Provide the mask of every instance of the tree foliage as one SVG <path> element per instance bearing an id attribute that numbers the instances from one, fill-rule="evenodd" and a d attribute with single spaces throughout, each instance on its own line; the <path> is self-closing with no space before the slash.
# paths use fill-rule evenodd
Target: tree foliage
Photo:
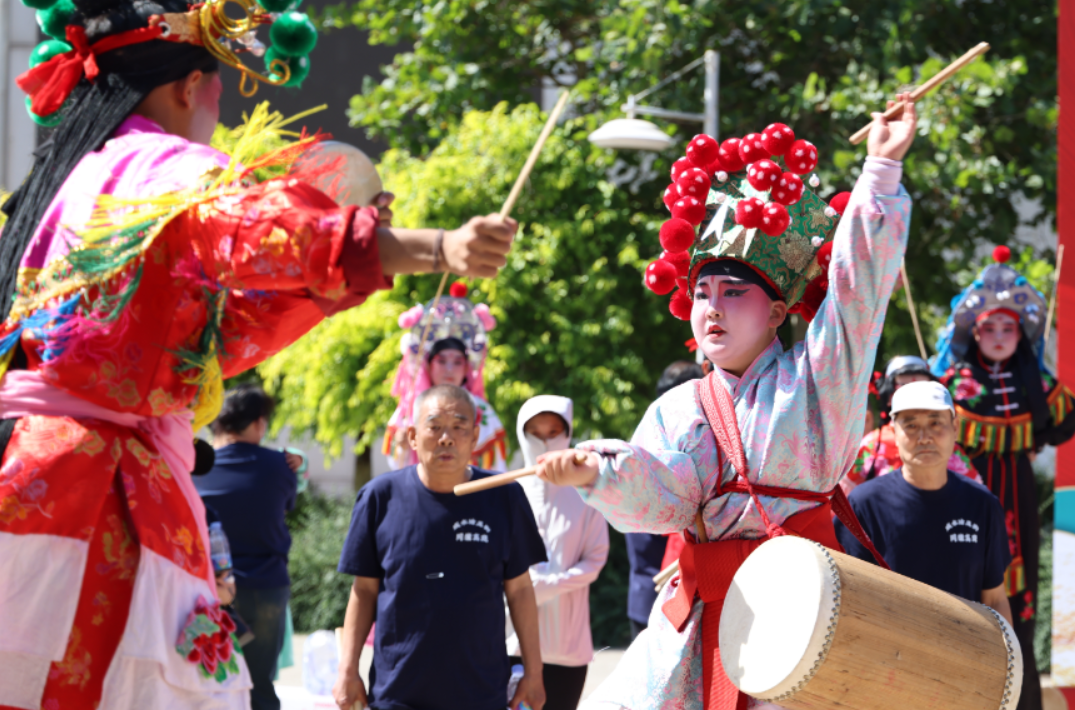
<path id="1" fill-rule="evenodd" d="M 575 119 L 557 129 L 548 141 L 515 213 L 523 224 L 507 266 L 496 279 L 474 283 L 471 299 L 487 303 L 500 324 L 492 333 L 486 375 L 490 402 L 509 426 L 522 402 L 535 394 L 555 392 L 575 399 L 578 432 L 596 436 L 629 436 L 648 401 L 659 372 L 670 360 L 685 356 L 689 329 L 668 315 L 664 300 L 655 299 L 641 285 L 642 270 L 653 253 L 660 214 L 638 212 L 629 185 L 618 189 L 605 176 L 616 157 L 589 144 L 584 137 L 594 126 L 593 118 Z M 437 279 L 431 276 L 399 277 L 392 291 L 319 325 L 306 337 L 268 362 L 259 371 L 281 402 L 279 421 L 311 431 L 338 454 L 341 437 L 358 433 L 362 449 L 387 419 L 395 402 L 389 396 L 391 377 L 399 360 L 397 317 L 405 308 L 433 297 Z M 503 104 L 488 112 L 473 111 L 423 160 L 399 148 L 384 154 L 380 168 L 387 188 L 401 196 L 395 222 L 403 226 L 430 224 L 458 225 L 474 214 L 496 212 L 543 125 L 543 118 L 531 103 L 509 111 Z"/>
<path id="2" fill-rule="evenodd" d="M 665 302 L 642 290 L 637 271 L 659 251 L 655 230 L 666 214 L 659 201 L 669 167 L 696 126 L 666 126 L 681 142 L 658 157 L 599 151 L 584 143 L 585 132 L 616 115 L 627 94 L 648 88 L 710 47 L 721 52 L 721 134 L 742 135 L 779 119 L 819 146 L 821 191 L 826 196 L 854 184 L 865 150 L 845 140 L 899 89 L 925 79 L 979 41 L 988 40 L 993 49 L 920 105 L 920 135 L 905 164 L 904 183 L 915 199 L 907 264 L 928 344 L 945 318 L 949 300 L 981 263 L 982 244 L 1008 242 L 1019 223 L 1012 196 L 1042 201 L 1036 221 L 1050 221 L 1055 213 L 1056 42 L 1055 5 L 1036 0 L 1024 3 L 812 0 L 745 2 L 659 0 L 537 0 L 530 2 L 359 0 L 328 8 L 319 18 L 326 27 L 361 26 L 375 43 L 400 43 L 400 52 L 380 83 L 367 82 L 350 107 L 351 121 L 392 146 L 381 167 L 397 199 L 399 225 L 454 225 L 474 213 L 496 211 L 540 123 L 528 105 L 542 84 L 572 86 L 575 120 L 558 130 L 516 212 L 526 225 L 504 275 L 479 287 L 503 325 L 495 334 L 487 377 L 493 403 L 509 426 L 515 406 L 531 392 L 556 391 L 580 397 L 580 431 L 627 437 L 640 414 L 661 366 L 681 356 L 688 330 L 666 316 Z M 360 397 L 384 395 L 387 384 L 368 385 L 352 379 L 375 346 L 353 334 L 344 360 L 323 338 L 334 326 L 326 325 L 290 355 L 267 367 L 301 423 L 329 443 L 344 431 L 368 438 L 387 405 L 360 402 Z M 904 293 L 895 295 L 878 356 L 917 352 Z M 703 75 L 694 70 L 646 100 L 681 111 L 700 111 Z M 436 278 L 402 278 L 386 302 L 408 305 L 431 296 Z M 335 353 L 325 372 L 341 378 L 313 387 L 317 373 L 298 373 L 293 387 L 283 376 L 321 362 L 317 354 Z M 317 399 L 345 382 L 346 392 Z M 345 402 L 334 414 L 314 413 Z"/>

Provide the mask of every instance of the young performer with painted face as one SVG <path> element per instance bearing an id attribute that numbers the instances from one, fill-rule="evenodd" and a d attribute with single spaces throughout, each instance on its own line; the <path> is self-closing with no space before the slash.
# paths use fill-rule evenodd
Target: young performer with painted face
<path id="1" fill-rule="evenodd" d="M 374 290 L 390 287 L 392 274 L 448 269 L 477 276 L 494 276 L 510 244 L 514 223 L 483 218 L 454 231 L 392 229 L 376 208 L 341 207 L 294 173 L 259 183 L 252 169 L 275 166 L 279 175 L 315 141 L 305 138 L 284 151 L 258 158 L 254 145 L 271 132 L 271 119 L 260 109 L 232 158 L 208 147 L 219 116 L 220 62 L 239 69 L 246 93 L 260 82 L 301 83 L 316 33 L 308 18 L 276 0 L 233 2 L 227 18 L 221 0 L 189 5 L 182 0 L 30 0 L 49 39 L 32 51 L 32 69 L 18 79 L 36 121 L 56 128 L 36 153 L 31 173 L 3 207 L 8 216 L 0 243 L 0 600 L 0 708 L 249 708 L 250 677 L 229 633 L 235 627 L 218 604 L 204 510 L 189 475 L 196 459 L 192 431 L 214 419 L 222 402 L 223 378 L 238 375 L 294 341 L 327 315 L 362 303 Z M 265 49 L 253 31 L 271 22 L 268 77 L 244 64 L 232 47 L 257 56 Z"/>
<path id="2" fill-rule="evenodd" d="M 1024 655 L 1024 681 L 1019 710 L 1038 710 L 1042 702 L 1034 651 L 1040 536 L 1037 495 L 1031 459 L 1044 445 L 1059 445 L 1075 435 L 1075 396 L 1044 367 L 1043 359 L 1046 300 L 1023 276 L 1006 264 L 1012 252 L 1000 245 L 993 252 L 995 263 L 986 267 L 968 288 L 953 300 L 953 310 L 937 344 L 938 358 L 932 371 L 949 387 L 959 416 L 958 443 L 965 448 L 980 476 L 1004 507 L 1013 561 L 1004 577 L 1016 630 Z"/>
<path id="3" fill-rule="evenodd" d="M 712 138 L 696 136 L 687 152 L 691 162 L 710 166 L 697 172 L 677 166 L 680 197 L 669 199 L 674 217 L 702 227 L 697 237 L 674 220 L 662 230 L 662 245 L 674 253 L 663 260 L 680 265 L 689 258 L 675 251 L 690 249 L 688 281 L 672 299 L 673 314 L 690 319 L 696 340 L 714 369 L 707 378 L 672 389 L 650 407 L 631 441 L 591 441 L 568 452 L 545 454 L 539 475 L 557 484 L 571 484 L 619 530 L 658 533 L 684 531 L 688 543 L 680 558 L 682 574 L 664 589 L 646 629 L 631 646 L 616 671 L 584 705 L 589 708 L 734 709 L 753 703 L 732 686 L 721 666 L 717 633 L 723 600 L 735 568 L 769 536 L 790 532 L 837 547 L 831 512 L 847 513 L 837 485 L 853 461 L 860 438 L 870 372 L 885 313 L 905 246 L 912 202 L 900 185 L 902 159 L 912 141 L 916 124 L 913 102 L 891 123 L 876 114 L 869 140 L 869 158 L 844 210 L 830 209 L 798 179 L 816 166 L 816 148 L 778 124 L 711 151 Z M 813 318 L 804 341 L 785 353 L 775 333 L 791 309 Z M 650 267 L 648 284 L 667 292 L 660 267 Z M 695 184 L 702 188 L 697 199 L 690 194 Z M 705 219 L 694 210 L 705 203 Z"/>
<path id="4" fill-rule="evenodd" d="M 488 349 L 488 332 L 496 327 L 496 321 L 485 304 L 474 305 L 467 297 L 468 289 L 464 282 L 456 282 L 450 287 L 449 296 L 440 299 L 431 313 L 432 303 L 423 306 L 419 304 L 402 314 L 398 321 L 401 328 L 409 329 L 399 344 L 403 357 L 391 392 L 400 400 L 386 427 L 383 450 L 393 470 L 416 464 L 418 459 L 407 442 L 406 433 L 413 424 L 414 403 L 420 394 L 433 386 L 450 385 L 464 388 L 471 394 L 478 412 L 479 438 L 472 455 L 474 465 L 487 471 L 502 472 L 506 470 L 506 433 L 496 413 L 486 400 L 483 371 Z"/>

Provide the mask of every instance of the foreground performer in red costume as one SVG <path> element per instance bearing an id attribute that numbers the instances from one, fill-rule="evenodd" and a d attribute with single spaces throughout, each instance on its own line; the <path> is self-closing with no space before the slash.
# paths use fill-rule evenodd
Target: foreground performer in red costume
<path id="1" fill-rule="evenodd" d="M 496 217 L 476 218 L 457 230 L 399 230 L 384 226 L 376 208 L 341 207 L 293 174 L 257 183 L 252 168 L 274 166 L 279 174 L 312 143 L 306 139 L 273 156 L 255 159 L 254 145 L 276 124 L 264 109 L 255 114 L 232 159 L 207 145 L 218 119 L 221 86 L 217 60 L 239 67 L 245 78 L 284 83 L 308 66 L 294 54 L 307 21 L 294 12 L 279 16 L 290 24 L 270 36 L 287 39 L 287 46 L 268 50 L 268 78 L 243 65 L 212 22 L 224 4 L 114 0 L 62 0 L 42 14 L 42 26 L 59 37 L 34 50 L 35 68 L 19 79 L 38 121 L 58 124 L 49 142 L 39 148 L 32 172 L 4 207 L 9 217 L 0 240 L 0 655 L 0 708 L 90 709 L 249 708 L 249 677 L 230 633 L 234 627 L 217 603 L 202 505 L 191 481 L 194 430 L 216 417 L 224 379 L 248 369 L 294 341 L 326 316 L 361 303 L 373 290 L 390 287 L 393 274 L 446 270 L 478 277 L 494 276 L 510 246 L 516 224 Z M 245 2 L 251 28 L 274 17 L 265 8 Z M 257 40 L 245 32 L 231 41 L 255 47 Z"/>

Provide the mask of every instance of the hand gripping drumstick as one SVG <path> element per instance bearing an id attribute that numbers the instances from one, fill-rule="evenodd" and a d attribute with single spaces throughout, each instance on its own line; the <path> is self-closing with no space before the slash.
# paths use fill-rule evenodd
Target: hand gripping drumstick
<path id="1" fill-rule="evenodd" d="M 478 480 L 456 485 L 453 490 L 456 496 L 461 496 L 498 487 L 503 486 L 522 478 L 537 474 L 540 467 L 536 465 L 514 471 L 494 475 Z M 586 463 L 586 455 L 580 452 L 575 455 L 575 463 L 581 465 Z"/>
<path id="2" fill-rule="evenodd" d="M 510 193 L 498 214 L 502 218 L 509 216 L 550 134 L 555 127 L 560 115 L 565 107 L 570 94 L 569 90 L 564 90 L 549 116 Z M 450 272 L 446 270 L 441 280 L 429 310 L 419 347 L 423 344 L 428 336 L 434 313 L 445 288 Z M 417 373 L 418 361 L 416 358 L 411 377 L 413 382 Z"/>
<path id="3" fill-rule="evenodd" d="M 911 100 L 916 101 L 938 87 L 965 66 L 990 49 L 990 45 L 983 41 L 911 92 Z M 868 136 L 872 122 L 851 136 L 849 140 L 854 145 L 861 143 Z M 883 114 L 886 119 L 894 119 L 901 115 L 904 106 L 904 102 L 898 102 Z"/>

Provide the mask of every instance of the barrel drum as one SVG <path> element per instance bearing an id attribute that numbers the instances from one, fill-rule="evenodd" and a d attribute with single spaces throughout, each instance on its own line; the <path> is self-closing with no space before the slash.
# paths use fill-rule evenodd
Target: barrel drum
<path id="1" fill-rule="evenodd" d="M 729 678 L 743 692 L 759 700 L 794 710 L 842 709 L 897 710 L 937 708 L 947 710 L 1014 710 L 1019 700 L 1023 671 L 1019 643 L 1010 625 L 995 611 L 802 538 L 784 535 L 760 546 L 735 573 L 722 613 L 719 634 L 722 664 Z"/>

